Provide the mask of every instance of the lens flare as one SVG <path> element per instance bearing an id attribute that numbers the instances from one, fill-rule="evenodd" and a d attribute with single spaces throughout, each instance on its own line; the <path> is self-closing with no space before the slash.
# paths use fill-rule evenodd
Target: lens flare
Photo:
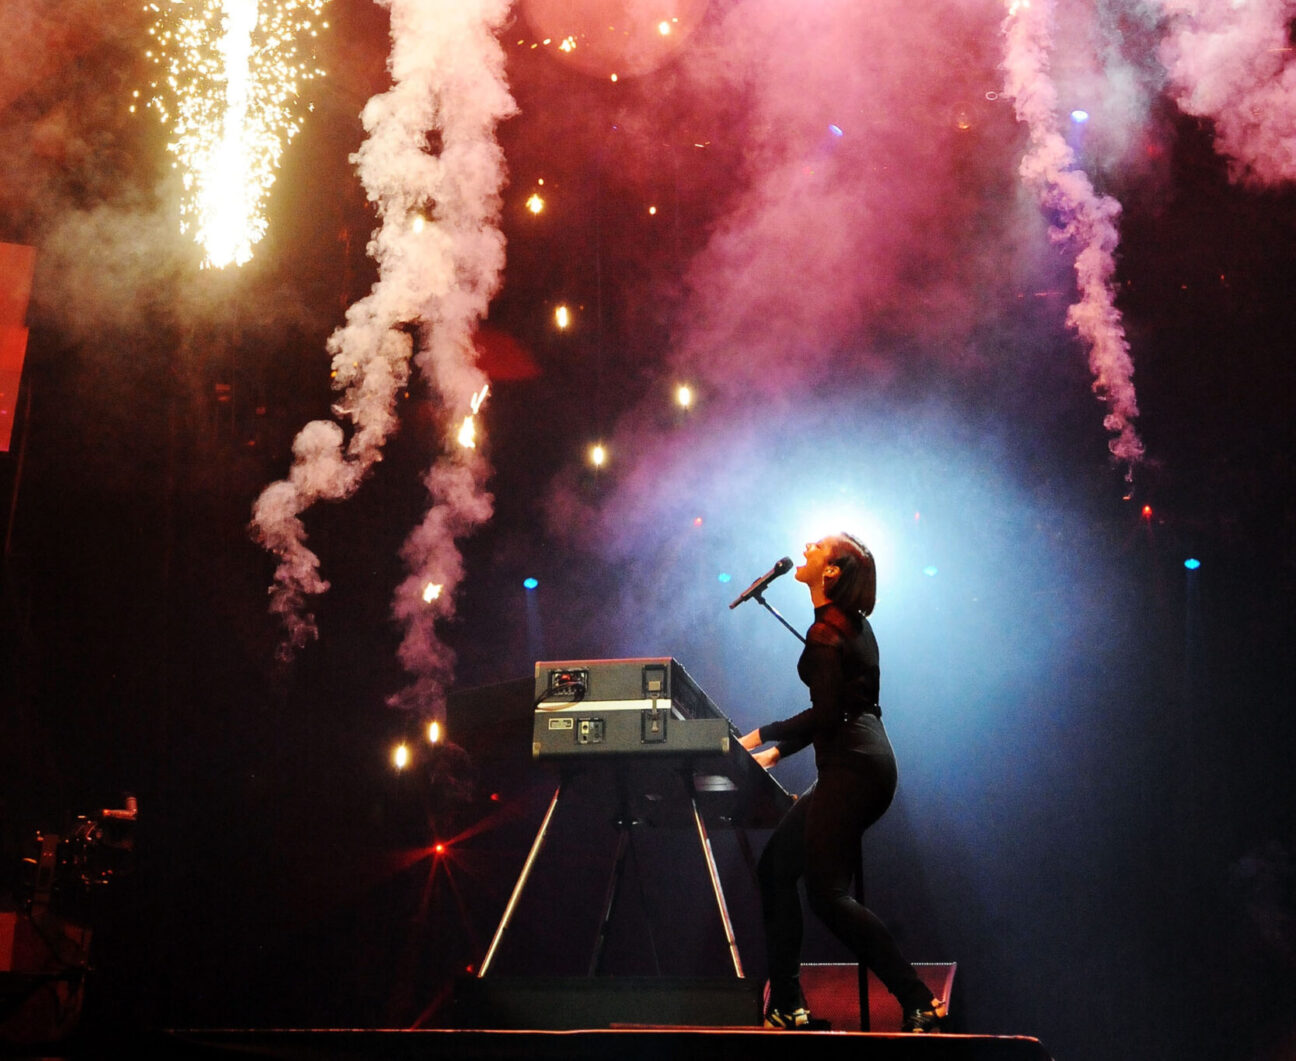
<path id="1" fill-rule="evenodd" d="M 194 237 L 204 251 L 204 268 L 246 264 L 267 229 L 266 205 L 284 149 L 301 127 L 299 96 L 302 84 L 324 75 L 314 64 L 309 43 L 328 25 L 320 16 L 328 0 L 165 0 L 145 6 L 157 18 L 149 32 L 155 43 L 146 54 L 158 69 L 149 102 L 171 133 L 167 147 L 182 178 L 181 231 Z"/>

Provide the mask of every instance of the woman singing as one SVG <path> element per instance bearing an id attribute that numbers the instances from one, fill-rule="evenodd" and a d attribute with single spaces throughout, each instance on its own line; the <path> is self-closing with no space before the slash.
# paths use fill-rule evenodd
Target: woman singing
<path id="1" fill-rule="evenodd" d="M 804 875 L 810 907 L 901 1002 L 905 1032 L 937 1031 L 945 1012 L 898 949 L 884 923 L 851 896 L 850 887 L 863 832 L 883 815 L 891 802 L 898 781 L 894 755 L 879 715 L 879 650 L 867 617 L 874 610 L 877 572 L 871 552 L 854 537 L 843 533 L 808 544 L 794 577 L 808 587 L 816 616 L 798 664 L 798 675 L 809 688 L 811 706 L 793 717 L 765 725 L 743 737 L 741 742 L 765 768 L 814 743 L 818 780 L 793 806 L 771 836 L 758 865 L 770 982 L 766 1028 L 807 1029 L 812 1023 L 799 981 L 802 916 L 796 882 Z M 771 740 L 778 744 L 762 751 L 754 750 Z"/>

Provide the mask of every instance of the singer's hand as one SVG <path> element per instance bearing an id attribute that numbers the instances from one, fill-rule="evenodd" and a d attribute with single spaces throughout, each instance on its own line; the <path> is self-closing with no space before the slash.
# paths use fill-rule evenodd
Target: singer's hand
<path id="1" fill-rule="evenodd" d="M 746 750 L 753 751 L 763 743 L 760 738 L 759 733 L 759 729 L 750 732 L 740 738 L 740 744 Z"/>
<path id="2" fill-rule="evenodd" d="M 759 765 L 768 770 L 778 762 L 780 758 L 780 753 L 776 744 L 766 749 L 759 751 L 753 753 L 753 757 Z"/>

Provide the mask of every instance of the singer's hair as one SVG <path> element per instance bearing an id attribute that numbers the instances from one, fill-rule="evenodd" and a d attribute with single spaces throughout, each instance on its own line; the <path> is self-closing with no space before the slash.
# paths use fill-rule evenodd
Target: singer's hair
<path id="1" fill-rule="evenodd" d="M 874 558 L 869 549 L 853 535 L 843 532 L 831 537 L 834 556 L 830 563 L 839 568 L 839 574 L 830 584 L 825 580 L 825 592 L 830 601 L 847 611 L 855 611 L 867 616 L 871 614 L 876 602 L 876 568 Z"/>

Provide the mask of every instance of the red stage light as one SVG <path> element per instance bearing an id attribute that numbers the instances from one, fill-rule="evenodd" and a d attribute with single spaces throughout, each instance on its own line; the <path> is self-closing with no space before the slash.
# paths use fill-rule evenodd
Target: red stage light
<path id="1" fill-rule="evenodd" d="M 438 843 L 434 845 L 434 852 L 438 855 L 444 854 L 446 847 L 444 843 Z"/>
<path id="2" fill-rule="evenodd" d="M 1142 515 L 1144 519 L 1150 519 L 1152 515 L 1152 509 L 1150 505 L 1144 505 L 1142 509 Z"/>

